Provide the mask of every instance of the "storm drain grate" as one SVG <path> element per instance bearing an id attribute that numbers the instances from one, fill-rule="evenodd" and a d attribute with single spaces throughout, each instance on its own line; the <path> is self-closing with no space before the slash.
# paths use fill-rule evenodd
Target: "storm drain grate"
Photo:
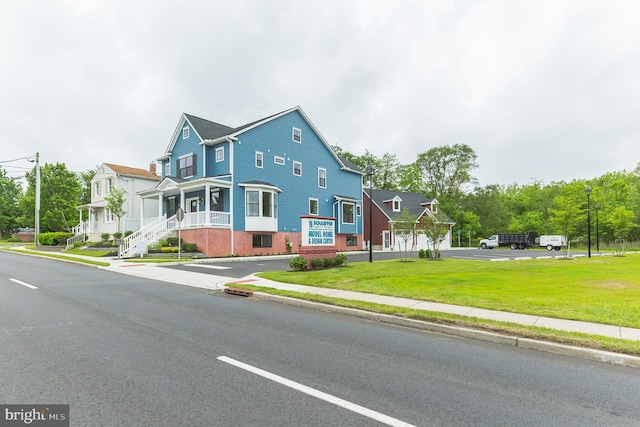
<path id="1" fill-rule="evenodd" d="M 253 292 L 254 291 L 241 289 L 234 288 L 230 288 L 226 287 L 224 291 L 227 294 L 248 297 L 252 296 Z"/>

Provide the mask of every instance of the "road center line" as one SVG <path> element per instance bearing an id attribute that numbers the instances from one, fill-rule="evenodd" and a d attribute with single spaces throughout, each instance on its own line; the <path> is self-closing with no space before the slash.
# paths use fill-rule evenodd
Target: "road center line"
<path id="1" fill-rule="evenodd" d="M 32 289 L 38 289 L 38 287 L 34 286 L 16 279 L 10 278 L 9 280 L 13 282 L 29 288 Z"/>
<path id="2" fill-rule="evenodd" d="M 370 418 L 391 426 L 413 426 L 413 425 L 350 402 L 320 391 L 296 382 L 233 359 L 223 356 L 216 358 L 221 361 L 232 365 L 286 386 L 309 395 Z"/>

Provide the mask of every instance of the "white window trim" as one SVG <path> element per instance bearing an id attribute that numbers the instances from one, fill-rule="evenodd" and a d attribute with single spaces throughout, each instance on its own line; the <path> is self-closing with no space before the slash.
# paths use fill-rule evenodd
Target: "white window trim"
<path id="1" fill-rule="evenodd" d="M 95 181 L 94 184 L 94 193 L 95 197 L 101 197 L 101 186 L 102 188 L 100 181 Z"/>
<path id="2" fill-rule="evenodd" d="M 165 165 L 165 177 L 170 176 L 171 174 L 171 165 L 169 161 L 167 161 L 167 163 Z"/>
<path id="3" fill-rule="evenodd" d="M 302 142 L 302 133 L 301 129 L 294 127 L 292 129 L 292 138 L 293 142 L 300 143 Z M 296 140 L 295 136 L 297 131 L 298 135 L 299 133 L 299 140 Z"/>
<path id="4" fill-rule="evenodd" d="M 186 154 L 179 157 L 177 162 L 177 166 L 176 175 L 179 175 L 180 167 L 180 160 L 185 159 L 183 158 L 193 157 L 195 153 L 191 152 L 191 153 Z M 180 176 L 180 178 L 185 179 L 191 178 L 196 175 L 194 174 L 187 176 Z M 194 172 L 196 169 L 196 160 L 198 159 L 194 159 L 193 166 Z"/>
<path id="5" fill-rule="evenodd" d="M 105 223 L 111 223 L 115 222 L 114 219 L 115 217 L 113 213 L 110 209 L 106 209 L 105 207 Z"/>
<path id="6" fill-rule="evenodd" d="M 285 163 L 285 158 L 280 156 L 274 156 L 274 163 L 280 165 L 284 165 Z"/>
<path id="7" fill-rule="evenodd" d="M 309 198 L 309 215 L 319 215 L 319 204 L 319 200 L 316 198 Z M 311 213 L 311 202 L 314 201 L 316 202 L 316 208 L 318 211 L 318 212 L 313 213 L 312 211 Z"/>
<path id="8" fill-rule="evenodd" d="M 257 151 L 255 153 L 255 161 L 254 163 L 256 168 L 263 168 L 264 164 L 264 156 L 263 152 Z M 260 164 L 258 164 L 258 160 L 260 160 Z"/>
<path id="9" fill-rule="evenodd" d="M 292 172 L 294 176 L 302 176 L 302 162 L 297 161 L 293 161 Z M 298 174 L 295 173 L 296 169 L 296 165 L 299 165 L 300 173 Z"/>
<path id="10" fill-rule="evenodd" d="M 356 211 L 355 207 L 355 203 L 349 202 L 343 202 L 342 205 L 342 217 L 341 219 L 343 224 L 348 224 L 350 225 L 355 224 L 355 220 L 356 214 L 355 216 Z M 353 220 L 352 222 L 348 222 L 344 221 L 344 207 L 347 205 L 349 205 L 353 207 Z"/>
<path id="11" fill-rule="evenodd" d="M 182 139 L 188 139 L 189 137 L 189 128 L 188 126 L 184 126 L 182 130 Z"/>
<path id="12" fill-rule="evenodd" d="M 321 188 L 326 189 L 327 185 L 327 172 L 325 168 L 318 167 L 318 187 Z M 321 172 L 324 172 L 324 185 L 321 185 Z"/>
<path id="13" fill-rule="evenodd" d="M 220 162 L 224 161 L 224 147 L 219 147 L 215 149 L 216 162 Z"/>

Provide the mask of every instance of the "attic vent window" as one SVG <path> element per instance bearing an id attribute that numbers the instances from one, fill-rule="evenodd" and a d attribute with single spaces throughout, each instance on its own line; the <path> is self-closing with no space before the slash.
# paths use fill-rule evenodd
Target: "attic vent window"
<path id="1" fill-rule="evenodd" d="M 294 127 L 292 130 L 292 137 L 293 141 L 297 143 L 301 143 L 301 130 L 297 128 Z"/>
<path id="2" fill-rule="evenodd" d="M 400 210 L 400 201 L 398 200 L 394 200 L 393 203 L 393 211 L 395 212 L 399 212 Z"/>
<path id="3" fill-rule="evenodd" d="M 184 139 L 188 139 L 189 137 L 189 127 L 187 126 L 182 129 L 182 138 Z"/>

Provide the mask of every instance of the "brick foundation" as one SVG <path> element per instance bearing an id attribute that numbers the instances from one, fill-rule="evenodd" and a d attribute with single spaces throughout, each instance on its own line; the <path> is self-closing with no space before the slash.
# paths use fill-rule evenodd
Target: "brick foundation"
<path id="1" fill-rule="evenodd" d="M 309 270 L 312 266 L 312 260 L 314 259 L 335 258 L 337 253 L 335 246 L 301 246 L 299 252 L 302 257 L 306 259 L 307 263 L 307 267 Z"/>

